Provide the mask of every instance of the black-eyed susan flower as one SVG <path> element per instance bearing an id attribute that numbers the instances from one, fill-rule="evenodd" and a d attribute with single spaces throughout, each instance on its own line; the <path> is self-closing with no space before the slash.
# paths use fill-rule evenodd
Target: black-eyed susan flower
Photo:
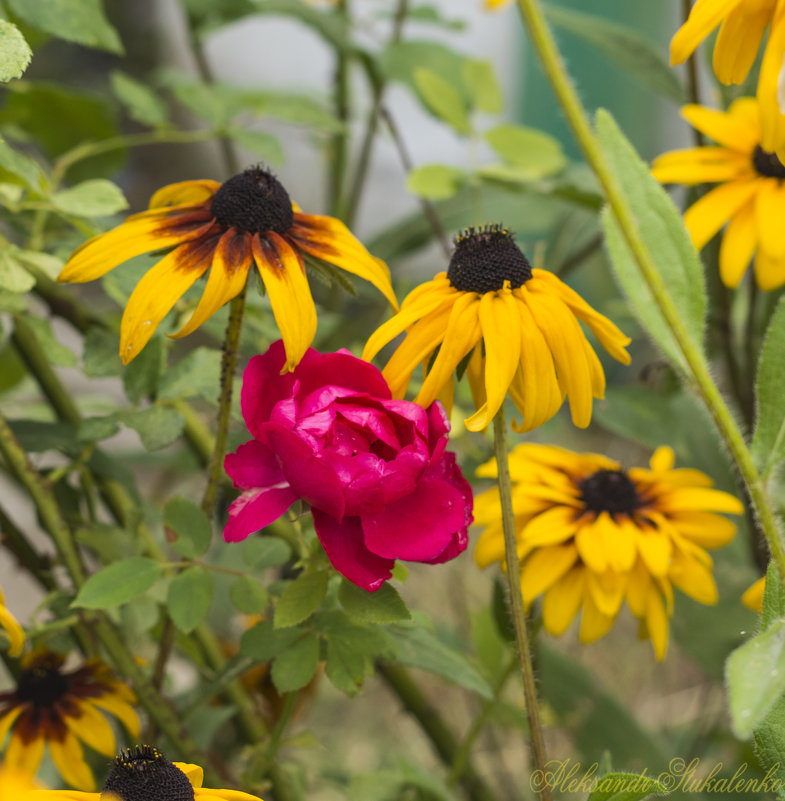
<path id="1" fill-rule="evenodd" d="M 765 589 L 766 577 L 763 576 L 752 584 L 744 593 L 741 599 L 743 604 L 752 610 L 761 613 L 763 606 L 763 598 Z"/>
<path id="2" fill-rule="evenodd" d="M 5 598 L 0 588 L 0 624 L 7 634 L 9 641 L 8 654 L 14 658 L 20 655 L 24 645 L 25 637 L 23 629 L 5 605 Z"/>
<path id="3" fill-rule="evenodd" d="M 153 195 L 148 211 L 133 215 L 117 228 L 90 240 L 75 251 L 60 274 L 59 281 L 80 282 L 95 280 L 125 261 L 151 251 L 174 248 L 143 276 L 129 299 L 121 321 L 120 356 L 126 365 L 141 351 L 167 313 L 196 280 L 211 268 L 201 299 L 189 321 L 173 337 L 180 338 L 194 331 L 222 306 L 242 291 L 253 263 L 260 274 L 286 348 L 288 371 L 294 368 L 314 338 L 318 319 L 305 272 L 304 253 L 372 282 L 397 309 L 386 264 L 372 256 L 341 222 L 331 217 L 303 214 L 291 201 L 283 185 L 269 172 L 256 166 L 221 183 L 208 180 L 187 181 L 166 186 Z"/>
<path id="4" fill-rule="evenodd" d="M 701 249 L 727 224 L 720 247 L 719 262 L 721 279 L 726 286 L 736 288 L 754 256 L 754 271 L 756 282 L 761 289 L 770 290 L 785 284 L 785 240 L 782 236 L 781 223 L 785 209 L 785 166 L 774 153 L 765 151 L 761 146 L 759 104 L 754 98 L 739 98 L 724 112 L 693 104 L 682 108 L 682 115 L 694 127 L 716 141 L 718 146 L 689 148 L 663 154 L 654 161 L 652 172 L 660 182 L 685 184 L 720 183 L 685 211 L 684 220 L 697 249 Z"/>
<path id="5" fill-rule="evenodd" d="M 257 796 L 236 790 L 203 788 L 203 770 L 199 765 L 169 761 L 157 748 L 144 745 L 120 753 L 115 760 L 101 793 L 83 793 L 73 794 L 73 801 L 260 801 Z M 31 801 L 54 801 L 72 801 L 68 793 L 54 793 L 50 791 L 45 798 L 43 793 L 36 794 Z"/>
<path id="6" fill-rule="evenodd" d="M 115 679 L 107 667 L 99 660 L 91 660 L 71 673 L 63 669 L 64 656 L 44 650 L 39 650 L 25 656 L 15 690 L 0 693 L 0 746 L 10 732 L 4 755 L 4 769 L 32 777 L 36 774 L 46 746 L 56 767 L 66 783 L 79 790 L 92 791 L 96 787 L 93 774 L 84 757 L 82 742 L 102 754 L 111 757 L 116 753 L 115 739 L 112 727 L 101 712 L 107 712 L 119 719 L 134 738 L 139 737 L 139 720 L 132 706 L 136 699 L 129 688 Z"/>
<path id="7" fill-rule="evenodd" d="M 668 620 L 673 611 L 673 586 L 701 603 L 714 604 L 718 597 L 712 573 L 712 561 L 705 549 L 723 546 L 733 537 L 736 526 L 717 512 L 740 514 L 744 509 L 735 497 L 712 488 L 712 480 L 697 469 L 673 469 L 674 455 L 670 447 L 657 448 L 650 461 L 650 468 L 623 469 L 619 463 L 599 454 L 580 454 L 550 445 L 522 444 L 510 453 L 510 467 L 523 600 L 527 607 L 542 594 L 543 625 L 553 637 L 563 634 L 580 611 L 580 641 L 588 644 L 608 633 L 624 601 L 640 623 L 642 637 L 650 637 L 658 660 L 665 657 L 668 639 Z M 481 567 L 506 559 L 498 490 L 492 489 L 475 498 L 475 522 L 486 526 L 476 545 L 475 559 Z M 493 459 L 478 470 L 480 477 L 496 477 L 496 463 Z"/>
<path id="8" fill-rule="evenodd" d="M 507 229 L 495 224 L 478 230 L 468 229 L 458 236 L 448 270 L 414 289 L 404 301 L 399 312 L 370 336 L 362 356 L 370 361 L 384 345 L 406 330 L 406 336 L 382 371 L 395 398 L 403 397 L 415 367 L 424 362 L 427 374 L 415 401 L 426 408 L 439 396 L 449 408 L 453 386 L 452 374 L 459 365 L 465 368 L 477 410 L 465 423 L 470 430 L 481 430 L 488 425 L 509 393 L 524 420 L 515 430 L 528 431 L 551 419 L 568 396 L 573 423 L 583 428 L 590 423 L 593 398 L 603 398 L 605 385 L 604 370 L 577 320 L 585 322 L 611 356 L 626 364 L 631 360 L 624 348 L 631 341 L 609 320 L 597 312 L 555 275 L 543 269 L 533 269 Z"/>
<path id="9" fill-rule="evenodd" d="M 774 18 L 778 0 L 697 0 L 693 6 L 690 15 L 672 39 L 670 48 L 671 64 L 679 64 L 686 60 L 706 37 L 719 26 L 720 30 L 714 47 L 713 64 L 715 75 L 724 84 L 743 83 L 754 62 L 760 45 L 767 28 Z"/>

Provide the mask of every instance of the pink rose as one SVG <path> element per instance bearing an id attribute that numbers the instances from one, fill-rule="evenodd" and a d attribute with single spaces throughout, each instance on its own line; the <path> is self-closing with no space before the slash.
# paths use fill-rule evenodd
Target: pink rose
<path id="1" fill-rule="evenodd" d="M 244 373 L 241 399 L 243 416 L 253 439 L 225 458 L 225 470 L 242 493 L 231 506 L 223 538 L 238 542 L 279 518 L 295 500 L 303 499 L 311 506 L 316 532 L 333 566 L 350 581 L 369 591 L 377 590 L 390 576 L 395 559 L 439 564 L 456 556 L 467 547 L 467 528 L 472 522 L 472 493 L 451 452 L 445 451 L 450 426 L 443 407 L 437 402 L 426 410 L 411 401 L 394 400 L 380 370 L 343 350 L 326 355 L 309 348 L 294 372 L 280 374 L 286 360 L 282 341 L 277 341 L 263 355 L 252 357 Z"/>

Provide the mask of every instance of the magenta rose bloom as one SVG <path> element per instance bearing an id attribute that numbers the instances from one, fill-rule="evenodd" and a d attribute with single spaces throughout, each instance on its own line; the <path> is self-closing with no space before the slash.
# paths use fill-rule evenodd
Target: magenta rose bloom
<path id="1" fill-rule="evenodd" d="M 293 502 L 303 498 L 311 506 L 316 532 L 333 566 L 350 581 L 369 591 L 377 590 L 390 576 L 395 559 L 439 564 L 456 556 L 467 547 L 467 528 L 472 522 L 472 493 L 451 452 L 445 451 L 450 426 L 443 407 L 437 402 L 426 410 L 412 402 L 394 399 L 379 369 L 343 350 L 328 355 L 309 349 L 293 373 L 280 374 L 286 360 L 282 341 L 275 342 L 264 355 L 252 357 L 244 373 L 241 399 L 243 416 L 253 439 L 225 458 L 225 470 L 242 493 L 231 506 L 223 537 L 228 541 L 240 541 L 279 518 Z"/>

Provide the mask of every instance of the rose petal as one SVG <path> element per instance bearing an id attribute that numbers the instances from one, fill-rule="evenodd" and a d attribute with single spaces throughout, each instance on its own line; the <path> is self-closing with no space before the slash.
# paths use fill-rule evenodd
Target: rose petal
<path id="1" fill-rule="evenodd" d="M 267 422 L 273 409 L 278 402 L 291 396 L 295 381 L 295 373 L 279 374 L 286 361 L 283 343 L 280 339 L 271 345 L 265 354 L 252 357 L 243 374 L 241 397 L 241 405 L 243 417 L 252 436 L 256 437 L 260 425 Z"/>
<path id="2" fill-rule="evenodd" d="M 451 542 L 455 534 L 463 529 L 466 517 L 464 497 L 460 490 L 444 481 L 427 479 L 420 480 L 413 493 L 387 505 L 383 511 L 375 515 L 366 515 L 361 518 L 367 547 L 381 556 L 412 561 L 425 561 L 438 558 Z"/>
<path id="3" fill-rule="evenodd" d="M 328 354 L 321 354 L 311 348 L 305 355 L 296 369 L 296 374 L 302 385 L 302 393 L 307 394 L 323 387 L 332 385 L 366 393 L 374 397 L 382 399 L 391 399 L 391 392 L 379 369 L 369 363 L 357 358 L 344 349 Z"/>
<path id="4" fill-rule="evenodd" d="M 229 517 L 223 532 L 224 540 L 228 542 L 242 541 L 251 534 L 262 529 L 280 517 L 300 497 L 288 486 L 278 488 L 259 488 L 246 491 L 235 500 L 229 508 Z"/>
<path id="5" fill-rule="evenodd" d="M 236 452 L 227 455 L 224 460 L 224 467 L 227 474 L 234 481 L 234 486 L 241 489 L 262 488 L 268 488 L 287 483 L 276 457 L 265 445 L 254 439 L 239 446 Z"/>
<path id="6" fill-rule="evenodd" d="M 318 509 L 312 509 L 315 531 L 333 567 L 351 582 L 370 592 L 377 590 L 391 577 L 394 560 L 382 558 L 368 550 L 364 543 L 362 525 L 357 517 L 346 517 L 340 522 L 333 517 L 322 512 Z"/>

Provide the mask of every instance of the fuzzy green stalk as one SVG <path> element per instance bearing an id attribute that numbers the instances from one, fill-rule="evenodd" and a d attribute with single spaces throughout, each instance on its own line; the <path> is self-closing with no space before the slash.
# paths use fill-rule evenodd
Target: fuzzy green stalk
<path id="1" fill-rule="evenodd" d="M 506 576 L 510 597 L 510 607 L 523 686 L 533 767 L 538 774 L 544 776 L 547 771 L 547 760 L 539 711 L 531 645 L 522 594 L 514 515 L 512 503 L 504 406 L 502 405 L 494 418 L 494 449 L 498 472 L 498 481 L 505 549 Z M 541 801 L 551 801 L 550 789 L 546 781 L 539 790 Z"/>
<path id="2" fill-rule="evenodd" d="M 635 219 L 598 143 L 585 110 L 571 82 L 564 63 L 544 16 L 540 0 L 517 0 L 519 9 L 542 66 L 580 148 L 602 187 L 606 198 L 641 273 L 686 362 L 694 389 L 707 409 L 735 462 L 744 482 L 759 525 L 764 535 L 781 579 L 785 583 L 785 542 L 767 498 L 764 485 L 737 424 L 711 375 L 703 355 L 694 345 L 669 294 L 652 256 L 638 230 Z"/>

